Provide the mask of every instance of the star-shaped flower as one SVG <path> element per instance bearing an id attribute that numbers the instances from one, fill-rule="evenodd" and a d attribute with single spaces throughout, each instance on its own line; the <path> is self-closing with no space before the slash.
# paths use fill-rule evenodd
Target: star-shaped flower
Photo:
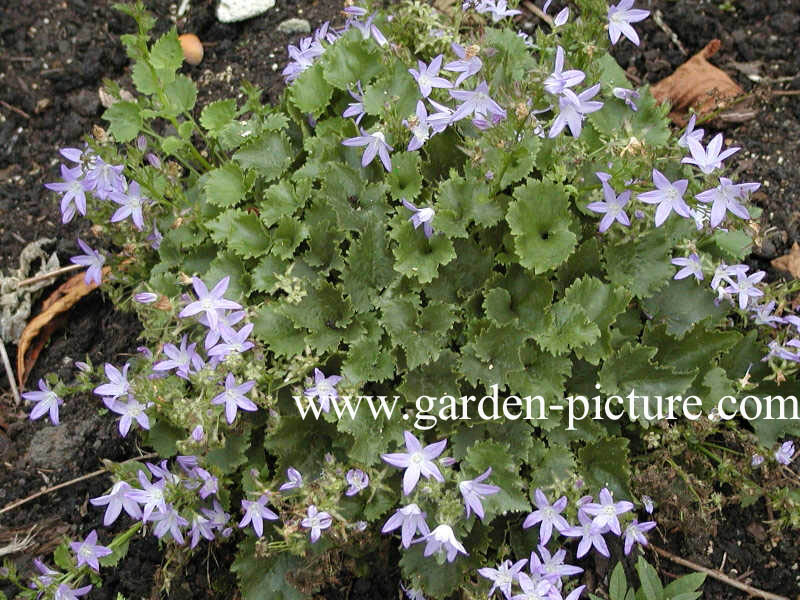
<path id="1" fill-rule="evenodd" d="M 544 545 L 550 540 L 553 528 L 563 533 L 570 525 L 561 514 L 567 506 L 567 499 L 564 495 L 551 504 L 541 489 L 537 488 L 534 493 L 534 499 L 537 510 L 529 514 L 523 522 L 523 528 L 528 528 L 540 522 L 540 544 Z"/>
<path id="2" fill-rule="evenodd" d="M 321 535 L 321 531 L 330 527 L 332 523 L 332 518 L 330 514 L 324 511 L 319 511 L 315 505 L 310 505 L 307 510 L 307 515 L 301 522 L 301 526 L 310 530 L 310 542 L 315 543 Z"/>
<path id="3" fill-rule="evenodd" d="M 243 528 L 252 523 L 253 529 L 258 537 L 263 536 L 263 520 L 278 520 L 279 516 L 274 512 L 265 506 L 269 499 L 267 495 L 263 493 L 257 501 L 250 501 L 243 499 L 241 502 L 242 507 L 245 511 L 244 517 L 239 524 L 239 528 Z"/>
<path id="4" fill-rule="evenodd" d="M 486 471 L 474 479 L 459 482 L 459 491 L 461 492 L 466 508 L 466 516 L 469 517 L 472 510 L 482 520 L 484 516 L 484 510 L 481 500 L 487 496 L 499 493 L 502 489 L 495 485 L 481 483 L 491 475 L 492 468 L 490 466 Z"/>
<path id="5" fill-rule="evenodd" d="M 410 504 L 397 510 L 386 522 L 380 532 L 387 533 L 399 528 L 401 528 L 401 543 L 404 548 L 409 548 L 412 542 L 412 538 L 418 530 L 422 536 L 427 536 L 430 532 L 429 528 L 425 520 L 426 514 L 414 503 Z"/>
<path id="6" fill-rule="evenodd" d="M 99 563 L 98 559 L 111 554 L 112 550 L 107 547 L 97 544 L 97 535 L 96 530 L 92 530 L 83 542 L 71 542 L 70 547 L 76 555 L 78 568 L 85 564 L 97 572 L 99 572 Z"/>
<path id="7" fill-rule="evenodd" d="M 442 65 L 443 55 L 439 53 L 428 66 L 423 61 L 418 61 L 418 69 L 408 69 L 409 73 L 413 76 L 418 85 L 423 98 L 427 98 L 434 88 L 445 89 L 453 88 L 453 83 L 438 75 Z"/>
<path id="8" fill-rule="evenodd" d="M 601 179 L 604 195 L 604 201 L 592 202 L 585 207 L 592 212 L 605 213 L 599 224 L 598 229 L 601 233 L 605 232 L 615 220 L 625 226 L 630 226 L 630 220 L 624 209 L 628 203 L 630 198 L 631 192 L 626 190 L 617 195 L 608 182 L 608 175 L 598 171 L 597 176 Z"/>
<path id="9" fill-rule="evenodd" d="M 416 230 L 421 224 L 423 227 L 423 231 L 426 237 L 429 238 L 433 235 L 432 221 L 435 216 L 435 212 L 433 208 L 427 207 L 423 208 L 419 208 L 405 199 L 402 199 L 403 206 L 414 213 L 412 215 L 409 219 Z"/>
<path id="10" fill-rule="evenodd" d="M 88 267 L 86 271 L 84 280 L 87 285 L 94 283 L 100 286 L 102 278 L 102 271 L 105 261 L 105 257 L 95 250 L 90 247 L 82 240 L 78 237 L 77 242 L 84 254 L 71 257 L 70 261 L 75 264 Z"/>
<path id="11" fill-rule="evenodd" d="M 428 445 L 423 448 L 419 440 L 409 431 L 405 431 L 404 435 L 407 453 L 398 453 L 382 454 L 381 458 L 390 465 L 405 469 L 403 480 L 404 495 L 410 495 L 422 475 L 427 478 L 432 477 L 440 482 L 444 482 L 444 478 L 433 460 L 441 454 L 447 444 L 447 440 L 441 440 L 433 444 Z"/>
<path id="12" fill-rule="evenodd" d="M 38 383 L 40 391 L 27 392 L 22 394 L 22 398 L 28 401 L 35 402 L 36 404 L 31 411 L 29 419 L 34 420 L 38 419 L 49 412 L 49 418 L 53 425 L 59 425 L 59 405 L 63 404 L 63 400 L 54 393 L 43 379 L 40 379 Z"/>
<path id="13" fill-rule="evenodd" d="M 445 523 L 438 526 L 421 540 L 427 542 L 423 555 L 427 557 L 441 550 L 445 550 L 448 562 L 453 562 L 458 553 L 468 554 L 462 544 L 457 540 L 451 527 Z"/>
<path id="14" fill-rule="evenodd" d="M 688 146 L 691 153 L 691 157 L 685 157 L 680 161 L 683 163 L 696 165 L 703 173 L 708 174 L 712 173 L 716 168 L 721 168 L 723 160 L 740 150 L 740 147 L 733 147 L 722 151 L 723 135 L 720 133 L 715 136 L 705 149 L 700 142 L 691 138 L 687 139 Z"/>
<path id="15" fill-rule="evenodd" d="M 633 9 L 634 0 L 622 0 L 616 5 L 610 6 L 608 10 L 609 32 L 610 41 L 614 45 L 618 40 L 622 34 L 637 46 L 640 42 L 638 35 L 631 24 L 643 20 L 649 16 L 649 10 Z"/>
<path id="16" fill-rule="evenodd" d="M 258 410 L 257 405 L 245 396 L 255 385 L 255 381 L 248 381 L 237 386 L 232 372 L 227 374 L 224 384 L 226 390 L 213 398 L 211 404 L 225 404 L 225 412 L 228 424 L 232 424 L 236 417 L 237 409 L 253 412 Z"/>
<path id="17" fill-rule="evenodd" d="M 579 137 L 582 130 L 582 122 L 586 115 L 601 109 L 604 103 L 591 100 L 600 90 L 599 83 L 576 95 L 571 89 L 563 89 L 559 101 L 559 113 L 551 126 L 548 137 L 553 138 L 557 136 L 568 126 L 573 137 Z"/>
<path id="18" fill-rule="evenodd" d="M 95 506 L 107 506 L 104 516 L 103 525 L 107 527 L 114 523 L 123 509 L 133 519 L 141 519 L 142 513 L 138 503 L 131 499 L 128 495 L 133 488 L 125 481 L 117 481 L 108 494 L 90 499 L 90 503 Z"/>
<path id="19" fill-rule="evenodd" d="M 650 204 L 658 204 L 655 215 L 655 226 L 660 227 L 673 211 L 684 218 L 691 218 L 690 209 L 683 199 L 685 193 L 688 186 L 688 180 L 683 179 L 670 182 L 658 169 L 652 169 L 653 182 L 657 189 L 652 191 L 640 194 L 636 197 L 641 201 Z"/>
<path id="20" fill-rule="evenodd" d="M 196 315 L 200 313 L 204 313 L 211 328 L 216 329 L 219 321 L 221 311 L 230 309 L 233 310 L 243 308 L 238 303 L 228 300 L 223 297 L 230 283 L 230 276 L 225 276 L 209 291 L 204 282 L 199 277 L 192 277 L 192 281 L 193 287 L 197 295 L 197 300 L 187 305 L 178 315 L 181 318 Z"/>
<path id="21" fill-rule="evenodd" d="M 507 599 L 511 598 L 511 592 L 513 583 L 519 579 L 520 572 L 527 562 L 527 559 L 522 559 L 512 564 L 511 560 L 506 560 L 494 568 L 487 567 L 478 569 L 478 573 L 482 576 L 492 581 L 492 585 L 487 595 L 491 597 L 495 590 L 499 590 Z"/>
<path id="22" fill-rule="evenodd" d="M 680 257 L 672 259 L 671 264 L 682 267 L 675 275 L 673 279 L 678 280 L 686 278 L 693 274 L 697 281 L 700 281 L 704 279 L 701 262 L 697 254 L 693 253 L 686 257 Z"/>
<path id="23" fill-rule="evenodd" d="M 621 535 L 621 525 L 619 521 L 618 516 L 633 509 L 635 505 L 628 501 L 622 501 L 614 502 L 612 494 L 607 488 L 603 488 L 599 495 L 600 503 L 588 503 L 583 506 L 583 511 L 589 515 L 594 515 L 594 524 L 601 528 L 607 527 L 618 536 Z"/>
<path id="24" fill-rule="evenodd" d="M 546 91 L 551 94 L 556 95 L 562 94 L 563 90 L 579 84 L 585 79 L 585 72 L 578 70 L 573 70 L 563 71 L 564 63 L 564 51 L 561 46 L 557 46 L 554 70 L 545 80 L 543 85 Z"/>
<path id="25" fill-rule="evenodd" d="M 391 173 L 392 167 L 389 153 L 394 148 L 387 143 L 383 132 L 379 131 L 368 133 L 361 129 L 361 136 L 346 139 L 341 142 L 344 146 L 354 147 L 367 146 L 362 156 L 361 164 L 362 168 L 368 166 L 377 155 L 380 159 L 386 171 Z"/>

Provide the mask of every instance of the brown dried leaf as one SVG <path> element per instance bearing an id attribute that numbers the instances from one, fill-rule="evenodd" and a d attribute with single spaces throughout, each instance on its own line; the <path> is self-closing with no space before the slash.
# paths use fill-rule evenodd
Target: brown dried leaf
<path id="1" fill-rule="evenodd" d="M 671 75 L 654 85 L 651 89 L 653 96 L 660 102 L 670 101 L 672 108 L 669 118 L 679 126 L 685 126 L 688 120 L 687 116 L 690 107 L 701 116 L 730 105 L 732 100 L 745 94 L 743 89 L 724 72 L 707 61 L 719 50 L 721 42 L 715 38 L 700 51 L 683 64 Z"/>
<path id="2" fill-rule="evenodd" d="M 800 245 L 795 241 L 789 253 L 783 256 L 776 258 L 771 261 L 771 266 L 776 269 L 788 272 L 796 279 L 800 279 Z"/>
<path id="3" fill-rule="evenodd" d="M 97 284 L 85 284 L 83 272 L 72 277 L 53 292 L 43 303 L 42 311 L 27 324 L 21 335 L 17 345 L 17 376 L 20 389 L 24 387 L 28 377 L 39 355 L 52 334 L 60 325 L 59 318 L 82 298 L 98 287 Z M 110 267 L 104 267 L 102 272 L 104 276 L 110 271 Z"/>

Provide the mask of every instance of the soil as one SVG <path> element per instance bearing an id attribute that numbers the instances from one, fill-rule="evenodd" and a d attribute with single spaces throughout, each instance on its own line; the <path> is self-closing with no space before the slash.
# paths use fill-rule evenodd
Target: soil
<path id="1" fill-rule="evenodd" d="M 97 91 L 106 77 L 133 91 L 119 35 L 134 30 L 133 21 L 111 9 L 111 0 L 38 0 L 21 10 L 18 2 L 0 0 L 0 271 L 13 268 L 24 245 L 43 237 L 54 238 L 63 263 L 76 251 L 75 238 L 80 235 L 92 245 L 99 243 L 81 218 L 62 226 L 56 201 L 42 184 L 58 179 L 59 147 L 77 146 L 102 114 Z M 754 199 L 763 209 L 760 241 L 750 260 L 763 268 L 800 240 L 800 148 L 800 53 L 800 0 L 733 0 L 728 2 L 693 0 L 637 0 L 637 6 L 662 13 L 663 28 L 652 18 L 636 25 L 642 40 L 639 48 L 622 39 L 614 55 L 636 82 L 656 83 L 715 37 L 722 41 L 722 50 L 711 60 L 753 95 L 758 117 L 726 127 L 725 138 L 744 149 L 736 157 L 735 180 L 763 183 Z M 102 459 L 123 460 L 140 454 L 132 438 L 121 439 L 112 420 L 98 415 L 95 397 L 70 397 L 61 409 L 62 425 L 56 428 L 28 420 L 5 391 L 0 398 L 0 508 L 51 485 L 97 470 Z M 284 85 L 280 73 L 287 60 L 286 46 L 300 38 L 277 32 L 276 25 L 293 16 L 308 19 L 313 29 L 325 21 L 341 19 L 337 0 L 281 0 L 267 14 L 236 25 L 216 22 L 213 0 L 192 0 L 188 14 L 177 21 L 179 32 L 195 32 L 206 45 L 203 63 L 183 69 L 200 85 L 198 105 L 234 94 L 243 79 L 262 87 L 266 101 L 274 101 Z M 726 572 L 749 573 L 751 585 L 795 599 L 800 586 L 798 571 L 800 536 L 789 534 L 778 540 L 764 538 L 765 508 L 758 504 L 751 510 L 727 510 L 717 530 L 702 545 L 675 536 L 669 548 L 678 555 L 715 568 L 724 562 Z M 217 548 L 189 559 L 165 593 L 158 544 L 151 536 L 134 539 L 127 557 L 116 570 L 104 570 L 105 587 L 92 592 L 91 598 L 114 598 L 118 592 L 131 599 L 164 596 L 172 599 L 204 597 L 231 598 L 234 581 L 228 573 L 230 548 Z M 120 314 L 96 291 L 71 311 L 65 329 L 54 335 L 31 375 L 31 384 L 50 371 L 69 381 L 75 360 L 118 363 L 135 350 L 139 325 L 130 315 Z M 109 477 L 98 476 L 46 495 L 0 516 L 0 547 L 37 524 L 34 543 L 14 560 L 27 569 L 33 556 L 47 556 L 63 536 L 82 537 L 96 527 L 103 541 L 102 512 L 87 503 L 109 487 Z M 396 597 L 399 577 L 394 560 L 377 560 L 369 578 L 357 578 L 346 570 L 318 596 L 326 599 Z M 157 33 L 172 26 L 175 5 L 165 0 L 149 0 L 144 3 L 158 18 Z M 738 600 L 748 595 L 709 579 L 703 598 L 718 600 Z M 527 12 L 517 19 L 520 26 L 539 23 Z M 683 571 L 662 561 L 662 575 Z M 0 375 L 0 391 L 9 389 L 4 373 Z M 685 50 L 685 55 L 669 33 L 671 29 Z M 12 363 L 16 349 L 9 347 Z"/>

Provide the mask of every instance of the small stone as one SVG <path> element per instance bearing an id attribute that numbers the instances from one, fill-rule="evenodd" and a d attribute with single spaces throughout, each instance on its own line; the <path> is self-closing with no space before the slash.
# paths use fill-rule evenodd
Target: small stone
<path id="1" fill-rule="evenodd" d="M 279 24 L 277 30 L 283 33 L 288 34 L 311 33 L 311 27 L 309 21 L 305 19 L 294 18 L 290 18 Z"/>
<path id="2" fill-rule="evenodd" d="M 220 22 L 227 23 L 242 21 L 259 15 L 265 12 L 274 6 L 276 0 L 221 0 L 217 10 L 217 18 Z"/>

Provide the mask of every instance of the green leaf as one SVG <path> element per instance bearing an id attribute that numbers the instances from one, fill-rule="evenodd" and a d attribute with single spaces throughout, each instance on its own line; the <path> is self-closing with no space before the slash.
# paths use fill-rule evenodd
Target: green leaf
<path id="1" fill-rule="evenodd" d="M 285 134 L 278 132 L 268 132 L 260 135 L 237 151 L 233 158 L 244 168 L 251 168 L 268 180 L 276 179 L 284 173 L 291 163 L 295 155 Z"/>
<path id="2" fill-rule="evenodd" d="M 595 364 L 611 352 L 611 336 L 609 328 L 619 315 L 626 309 L 631 297 L 629 293 L 622 289 L 606 284 L 592 277 L 585 277 L 573 283 L 565 292 L 565 300 L 580 305 L 586 313 L 590 321 L 596 324 L 600 331 L 601 337 L 593 345 L 575 350 L 578 356 Z"/>
<path id="3" fill-rule="evenodd" d="M 231 570 L 236 574 L 243 600 L 303 600 L 306 596 L 295 588 L 290 582 L 289 576 L 303 569 L 301 558 L 285 552 L 266 558 L 260 558 L 256 551 L 254 538 L 248 537 L 239 546 L 236 558 L 231 566 Z"/>
<path id="4" fill-rule="evenodd" d="M 705 286 L 700 286 L 693 280 L 687 279 L 680 280 L 670 280 L 667 286 L 652 297 L 643 301 L 643 309 L 650 315 L 655 323 L 662 322 L 666 324 L 668 334 L 679 337 L 684 335 L 697 323 L 707 320 L 711 323 L 715 323 L 723 318 L 727 310 L 724 304 L 716 305 L 714 301 L 716 296 Z"/>
<path id="5" fill-rule="evenodd" d="M 234 209 L 229 209 L 208 223 L 211 233 L 212 239 L 222 246 L 227 246 L 243 258 L 249 258 L 258 257 L 266 253 L 270 246 L 270 240 L 265 229 L 259 220 L 254 214 Z"/>
<path id="6" fill-rule="evenodd" d="M 522 265 L 538 274 L 554 269 L 566 260 L 572 252 L 577 242 L 577 236 L 569 229 L 572 223 L 569 210 L 569 197 L 565 189 L 560 185 L 532 180 L 525 185 L 514 189 L 514 199 L 508 209 L 507 220 L 514 238 L 516 252 Z"/>
<path id="7" fill-rule="evenodd" d="M 307 198 L 299 186 L 293 186 L 290 181 L 284 179 L 264 190 L 263 200 L 258 205 L 260 218 L 267 227 L 274 225 L 281 217 L 290 216 L 298 209 L 302 207 Z"/>
<path id="8" fill-rule="evenodd" d="M 698 370 L 687 373 L 679 373 L 668 367 L 661 366 L 650 361 L 658 349 L 645 346 L 636 346 L 628 344 L 607 360 L 598 374 L 602 392 L 607 396 L 615 394 L 626 397 L 634 391 L 637 399 L 632 403 L 635 408 L 637 420 L 647 422 L 646 416 L 654 416 L 657 414 L 656 395 L 664 398 L 683 394 L 692 382 Z M 626 413 L 629 408 L 629 403 L 625 402 Z M 645 404 L 648 408 L 645 416 L 644 410 Z"/>
<path id="9" fill-rule="evenodd" d="M 225 298 L 242 303 L 249 293 L 249 272 L 241 258 L 230 252 L 220 252 L 212 262 L 208 270 L 202 277 L 209 289 L 223 278 L 229 276 L 231 281 L 225 294 Z"/>
<path id="10" fill-rule="evenodd" d="M 160 88 L 160 83 L 150 66 L 145 62 L 141 61 L 135 63 L 131 70 L 131 77 L 136 88 L 141 94 L 151 95 L 157 93 Z"/>
<path id="11" fill-rule="evenodd" d="M 408 71 L 408 67 L 401 60 L 393 60 L 389 71 L 372 84 L 365 87 L 363 102 L 364 109 L 368 114 L 381 117 L 385 114 L 394 114 L 402 118 L 406 118 L 415 114 L 417 102 L 420 94 L 418 85 Z"/>
<path id="12" fill-rule="evenodd" d="M 125 532 L 120 535 L 115 536 L 114 541 L 114 546 L 112 549 L 112 553 L 99 559 L 99 564 L 104 567 L 115 567 L 127 554 L 131 538 L 141 529 L 142 523 L 136 523 L 129 527 Z"/>
<path id="13" fill-rule="evenodd" d="M 753 240 L 746 232 L 739 230 L 733 230 L 725 231 L 717 229 L 712 236 L 710 241 L 714 244 L 725 260 L 731 261 L 740 262 L 749 254 L 753 244 Z"/>
<path id="14" fill-rule="evenodd" d="M 246 428 L 240 433 L 228 432 L 225 437 L 224 446 L 210 449 L 207 454 L 208 463 L 220 469 L 223 474 L 228 474 L 234 472 L 236 468 L 246 463 L 247 459 L 246 452 L 250 446 L 250 429 Z"/>
<path id="15" fill-rule="evenodd" d="M 668 365 L 678 371 L 689 371 L 697 369 L 707 370 L 717 357 L 737 344 L 743 336 L 735 331 L 710 331 L 702 324 L 698 324 L 694 327 L 680 340 L 667 334 L 667 326 L 663 323 L 656 325 L 651 320 L 645 328 L 642 340 L 642 344 L 658 348 L 656 359 L 659 363 Z"/>
<path id="16" fill-rule="evenodd" d="M 538 487 L 544 489 L 559 485 L 573 479 L 576 472 L 576 466 L 574 456 L 567 446 L 561 445 L 553 445 L 546 447 L 543 441 L 536 439 L 529 453 L 528 463 L 537 467 L 531 471 L 529 489 L 533 490 Z"/>
<path id="17" fill-rule="evenodd" d="M 169 458 L 177 453 L 177 442 L 186 439 L 186 431 L 182 428 L 176 427 L 163 420 L 158 420 L 150 429 L 146 435 L 147 445 L 151 447 L 163 458 Z"/>
<path id="18" fill-rule="evenodd" d="M 317 118 L 325 111 L 332 97 L 333 89 L 324 78 L 322 65 L 318 62 L 302 72 L 288 89 L 290 101 L 303 113 L 310 114 Z"/>
<path id="19" fill-rule="evenodd" d="M 212 136 L 216 136 L 223 128 L 235 119 L 237 112 L 237 104 L 235 99 L 225 99 L 216 101 L 206 105 L 203 109 L 200 116 L 200 123 Z"/>
<path id="20" fill-rule="evenodd" d="M 370 42 L 361 40 L 359 32 L 355 32 L 348 37 L 343 35 L 333 46 L 328 47 L 320 59 L 323 69 L 325 81 L 342 91 L 354 86 L 358 80 L 366 85 L 373 77 L 382 71 L 384 67 L 376 55 L 377 47 Z"/>
<path id="21" fill-rule="evenodd" d="M 291 320 L 279 313 L 275 302 L 268 302 L 255 311 L 255 315 L 252 320 L 254 327 L 253 332 L 255 336 L 266 344 L 270 350 L 278 356 L 284 356 L 289 357 L 301 354 L 305 347 L 304 332 L 294 327 Z"/>
<path id="22" fill-rule="evenodd" d="M 629 484 L 631 473 L 629 462 L 628 439 L 619 437 L 614 437 L 590 443 L 580 449 L 578 455 L 584 476 L 591 489 L 597 489 L 607 487 L 619 498 L 631 498 Z"/>
<path id="23" fill-rule="evenodd" d="M 536 340 L 542 348 L 554 354 L 559 355 L 571 350 L 592 344 L 600 337 L 601 333 L 596 323 L 592 322 L 586 312 L 580 305 L 572 304 L 567 301 L 563 300 L 553 305 L 547 315 L 546 327 L 541 332 L 534 336 Z"/>
<path id="24" fill-rule="evenodd" d="M 434 222 L 437 231 L 441 231 L 450 237 L 467 237 L 467 229 L 471 222 L 481 226 L 488 227 L 498 223 L 503 217 L 505 213 L 504 206 L 498 197 L 490 200 L 488 187 L 485 182 L 478 182 L 466 179 L 451 171 L 449 178 L 440 183 L 436 199 L 436 216 Z"/>
<path id="25" fill-rule="evenodd" d="M 610 600 L 625 600 L 625 596 L 628 588 L 624 568 L 622 562 L 618 562 L 611 575 L 609 587 L 609 594 Z"/>
<path id="26" fill-rule="evenodd" d="M 385 225 L 376 218 L 370 218 L 367 222 L 358 239 L 352 242 L 347 257 L 347 267 L 342 274 L 343 287 L 350 297 L 355 309 L 360 312 L 367 310 L 376 303 L 378 297 L 386 286 L 392 281 L 394 274 L 392 257 L 388 249 Z"/>
<path id="27" fill-rule="evenodd" d="M 664 590 L 656 570 L 640 555 L 636 564 L 636 568 L 646 600 L 664 600 Z"/>
<path id="28" fill-rule="evenodd" d="M 284 216 L 279 219 L 276 227 L 269 232 L 272 234 L 272 247 L 271 251 L 274 255 L 287 260 L 293 257 L 295 249 L 309 236 L 309 231 L 306 224 L 289 216 Z"/>
<path id="29" fill-rule="evenodd" d="M 706 579 L 706 573 L 693 573 L 683 576 L 669 583 L 664 589 L 664 596 L 665 600 L 675 600 L 682 595 L 692 593 L 699 589 L 704 583 Z"/>
<path id="30" fill-rule="evenodd" d="M 207 178 L 203 187 L 206 201 L 215 206 L 222 207 L 231 207 L 239 203 L 244 197 L 247 190 L 245 182 L 245 176 L 239 166 L 232 162 L 227 162 L 220 167 L 212 170 L 207 174 Z"/>
<path id="31" fill-rule="evenodd" d="M 181 67 L 183 60 L 183 53 L 179 39 L 176 31 L 174 28 L 156 41 L 153 45 L 150 52 L 150 62 L 156 70 L 160 79 L 166 83 L 171 82 L 174 78 L 174 73 Z"/>
<path id="32" fill-rule="evenodd" d="M 289 263 L 278 258 L 270 254 L 262 257 L 258 264 L 252 272 L 252 280 L 253 288 L 260 291 L 271 293 L 275 291 L 278 283 L 278 276 L 285 274 Z"/>
<path id="33" fill-rule="evenodd" d="M 139 107 L 136 103 L 125 101 L 117 101 L 103 113 L 103 118 L 109 122 L 109 132 L 117 142 L 124 143 L 131 141 L 137 136 L 141 129 L 142 125 L 142 117 Z"/>
<path id="34" fill-rule="evenodd" d="M 506 187 L 523 179 L 531 174 L 536 163 L 536 158 L 540 145 L 541 139 L 537 136 L 531 133 L 522 139 L 520 143 L 513 145 L 510 151 L 502 149 L 497 150 L 503 153 L 503 164 L 506 170 L 503 172 L 500 185 L 501 189 Z"/>
<path id="35" fill-rule="evenodd" d="M 176 115 L 182 113 L 191 111 L 195 104 L 197 97 L 197 88 L 191 79 L 183 74 L 178 74 L 174 80 L 165 86 L 165 94 L 168 100 L 170 112 Z"/>
<path id="36" fill-rule="evenodd" d="M 452 241 L 443 235 L 434 233 L 430 240 L 426 238 L 421 228 L 417 230 L 408 222 L 398 215 L 392 220 L 392 229 L 390 234 L 396 243 L 393 248 L 393 252 L 395 259 L 394 269 L 405 276 L 416 279 L 421 283 L 428 283 L 436 277 L 439 266 L 447 264 L 456 257 Z"/>
<path id="37" fill-rule="evenodd" d="M 630 291 L 635 297 L 648 298 L 667 285 L 672 279 L 674 268 L 671 264 L 671 247 L 662 229 L 651 229 L 640 237 L 617 245 L 606 245 L 604 256 L 609 278 L 614 285 Z"/>
<path id="38" fill-rule="evenodd" d="M 473 444 L 469 448 L 464 459 L 461 479 L 471 479 L 484 472 L 491 466 L 491 474 L 485 482 L 502 488 L 499 493 L 486 497 L 482 502 L 488 515 L 503 514 L 509 511 L 528 511 L 530 507 L 519 472 L 520 468 L 520 461 L 516 453 L 527 454 L 527 449 L 523 446 L 525 439 L 517 439 L 513 447 L 509 444 L 490 440 L 483 440 Z"/>
<path id="39" fill-rule="evenodd" d="M 414 198 L 419 194 L 422 188 L 422 176 L 420 172 L 420 156 L 418 152 L 401 152 L 395 153 L 392 157 L 392 170 L 387 177 L 387 182 L 390 187 L 390 194 L 396 200 L 406 199 L 413 202 Z"/>

